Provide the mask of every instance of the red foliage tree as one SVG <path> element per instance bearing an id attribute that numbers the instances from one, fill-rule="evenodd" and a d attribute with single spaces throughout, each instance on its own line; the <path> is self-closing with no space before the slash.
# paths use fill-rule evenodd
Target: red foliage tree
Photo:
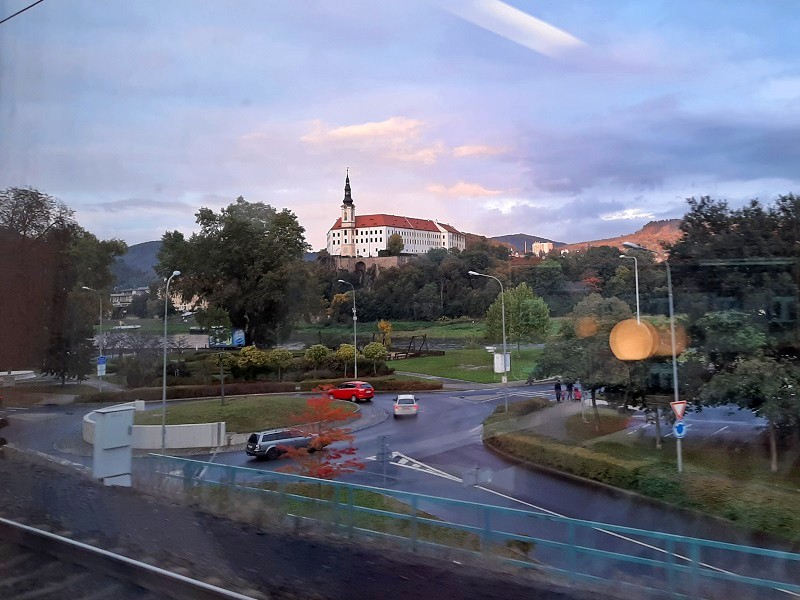
<path id="1" fill-rule="evenodd" d="M 309 398 L 304 411 L 292 417 L 297 427 L 303 434 L 312 438 L 308 447 L 302 448 L 282 447 L 283 457 L 293 459 L 294 463 L 278 469 L 285 472 L 295 473 L 305 476 L 324 479 L 333 479 L 343 474 L 363 469 L 365 465 L 354 456 L 358 449 L 352 444 L 354 437 L 349 430 L 341 425 L 353 416 L 352 412 L 346 409 L 342 403 L 324 396 Z"/>

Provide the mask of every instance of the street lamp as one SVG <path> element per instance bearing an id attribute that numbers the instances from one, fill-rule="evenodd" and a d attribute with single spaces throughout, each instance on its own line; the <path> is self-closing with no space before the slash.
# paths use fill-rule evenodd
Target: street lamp
<path id="1" fill-rule="evenodd" d="M 502 380 L 504 388 L 505 408 L 505 412 L 508 412 L 507 372 L 506 359 L 506 332 L 505 319 L 504 296 L 504 290 L 502 282 L 498 278 L 494 276 L 473 271 L 468 271 L 468 275 L 485 277 L 493 279 L 500 285 L 501 293 L 501 307 L 502 329 L 503 351 L 503 373 Z"/>
<path id="2" fill-rule="evenodd" d="M 169 302 L 169 290 L 170 284 L 173 278 L 180 275 L 180 271 L 175 270 L 167 280 L 166 285 L 164 301 L 165 301 L 164 318 L 163 358 L 162 385 L 162 424 L 161 447 L 161 453 L 165 454 L 166 428 L 166 384 L 167 362 L 167 313 Z"/>
<path id="3" fill-rule="evenodd" d="M 637 323 L 641 323 L 640 318 L 639 288 L 638 271 L 638 262 L 637 257 L 623 254 L 618 258 L 623 259 L 633 259 L 635 264 L 635 287 L 636 305 L 636 309 Z M 627 243 L 622 244 L 627 246 Z"/>
<path id="4" fill-rule="evenodd" d="M 666 257 L 664 263 L 666 268 L 668 292 L 671 346 L 673 379 L 673 393 L 675 402 L 679 401 L 678 374 L 677 370 L 675 322 L 674 311 L 673 292 L 670 266 Z M 635 250 L 645 251 L 655 255 L 654 251 L 639 245 L 632 242 L 623 242 L 623 246 Z M 681 440 L 678 437 L 678 471 L 682 473 L 682 459 L 680 451 Z"/>
<path id="5" fill-rule="evenodd" d="M 357 325 L 356 302 L 356 293 L 355 288 L 353 284 L 345 280 L 339 279 L 338 283 L 349 285 L 353 291 L 353 306 L 352 310 L 353 314 L 354 342 L 354 379 L 358 380 L 357 371 Z"/>
<path id="6" fill-rule="evenodd" d="M 98 294 L 100 310 L 99 313 L 99 355 L 101 358 L 104 356 L 103 333 L 103 316 L 102 297 L 101 293 L 97 290 L 93 288 L 86 286 L 82 286 L 82 289 L 94 292 Z M 102 386 L 103 376 L 99 374 L 99 391 L 102 391 Z"/>

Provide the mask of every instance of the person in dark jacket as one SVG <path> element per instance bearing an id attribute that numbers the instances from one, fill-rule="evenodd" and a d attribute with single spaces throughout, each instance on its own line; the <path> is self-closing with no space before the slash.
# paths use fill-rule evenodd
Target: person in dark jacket
<path id="1" fill-rule="evenodd" d="M 554 386 L 554 388 L 556 399 L 557 402 L 561 402 L 562 388 L 561 381 L 562 380 L 558 379 Z"/>
<path id="2" fill-rule="evenodd" d="M 573 400 L 573 392 L 574 386 L 572 381 L 568 380 L 566 384 L 566 400 L 571 401 Z"/>

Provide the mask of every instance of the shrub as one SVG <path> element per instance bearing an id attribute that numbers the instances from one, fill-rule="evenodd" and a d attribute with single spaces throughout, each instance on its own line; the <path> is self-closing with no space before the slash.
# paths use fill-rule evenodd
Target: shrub
<path id="1" fill-rule="evenodd" d="M 83 402 L 97 403 L 112 402 L 129 402 L 135 400 L 153 401 L 162 399 L 162 387 L 143 387 L 117 392 L 96 392 L 82 395 L 78 398 Z M 235 395 L 294 392 L 296 384 L 288 382 L 249 382 L 245 383 L 226 383 L 225 388 L 226 395 Z M 191 386 L 179 386 L 167 387 L 167 399 L 178 399 L 212 397 L 220 396 L 220 385 L 193 385 Z"/>
<path id="2" fill-rule="evenodd" d="M 490 438 L 486 440 L 490 445 L 519 457 L 569 473 L 627 489 L 636 489 L 639 471 L 648 463 L 638 461 L 625 460 L 603 455 L 581 447 L 569 446 L 550 439 L 514 433 Z"/>

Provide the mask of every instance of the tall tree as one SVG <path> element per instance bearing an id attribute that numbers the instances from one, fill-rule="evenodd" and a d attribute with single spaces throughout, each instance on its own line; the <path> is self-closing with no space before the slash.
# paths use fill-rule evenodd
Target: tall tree
<path id="1" fill-rule="evenodd" d="M 603 298 L 598 294 L 592 294 L 578 304 L 563 325 L 560 335 L 548 343 L 533 372 L 534 377 L 539 378 L 558 376 L 580 381 L 584 390 L 589 390 L 595 417 L 596 429 L 599 430 L 600 422 L 596 399 L 596 391 L 603 387 L 615 385 L 626 385 L 629 379 L 629 373 L 627 365 L 615 357 L 611 351 L 609 343 L 609 332 L 616 323 L 631 316 L 630 308 L 621 300 Z"/>
<path id="2" fill-rule="evenodd" d="M 485 328 L 485 337 L 491 341 L 496 342 L 502 339 L 502 302 L 505 302 L 505 315 L 507 336 L 511 343 L 516 345 L 519 353 L 521 343 L 543 339 L 548 332 L 550 326 L 549 309 L 544 301 L 533 293 L 530 287 L 525 282 L 504 292 L 503 300 L 499 297 L 489 308 L 486 315 Z"/>
<path id="3" fill-rule="evenodd" d="M 232 325 L 244 329 L 247 344 L 255 343 L 272 345 L 287 338 L 295 322 L 306 310 L 313 284 L 302 256 L 308 248 L 304 238 L 304 230 L 293 213 L 286 209 L 280 211 L 262 202 L 250 203 L 239 197 L 236 202 L 218 212 L 203 207 L 196 215 L 200 230 L 187 240 L 179 231 L 168 232 L 163 236 L 157 272 L 165 277 L 177 269 L 183 274 L 174 281 L 175 289 L 185 297 L 197 296 L 228 311 Z"/>

